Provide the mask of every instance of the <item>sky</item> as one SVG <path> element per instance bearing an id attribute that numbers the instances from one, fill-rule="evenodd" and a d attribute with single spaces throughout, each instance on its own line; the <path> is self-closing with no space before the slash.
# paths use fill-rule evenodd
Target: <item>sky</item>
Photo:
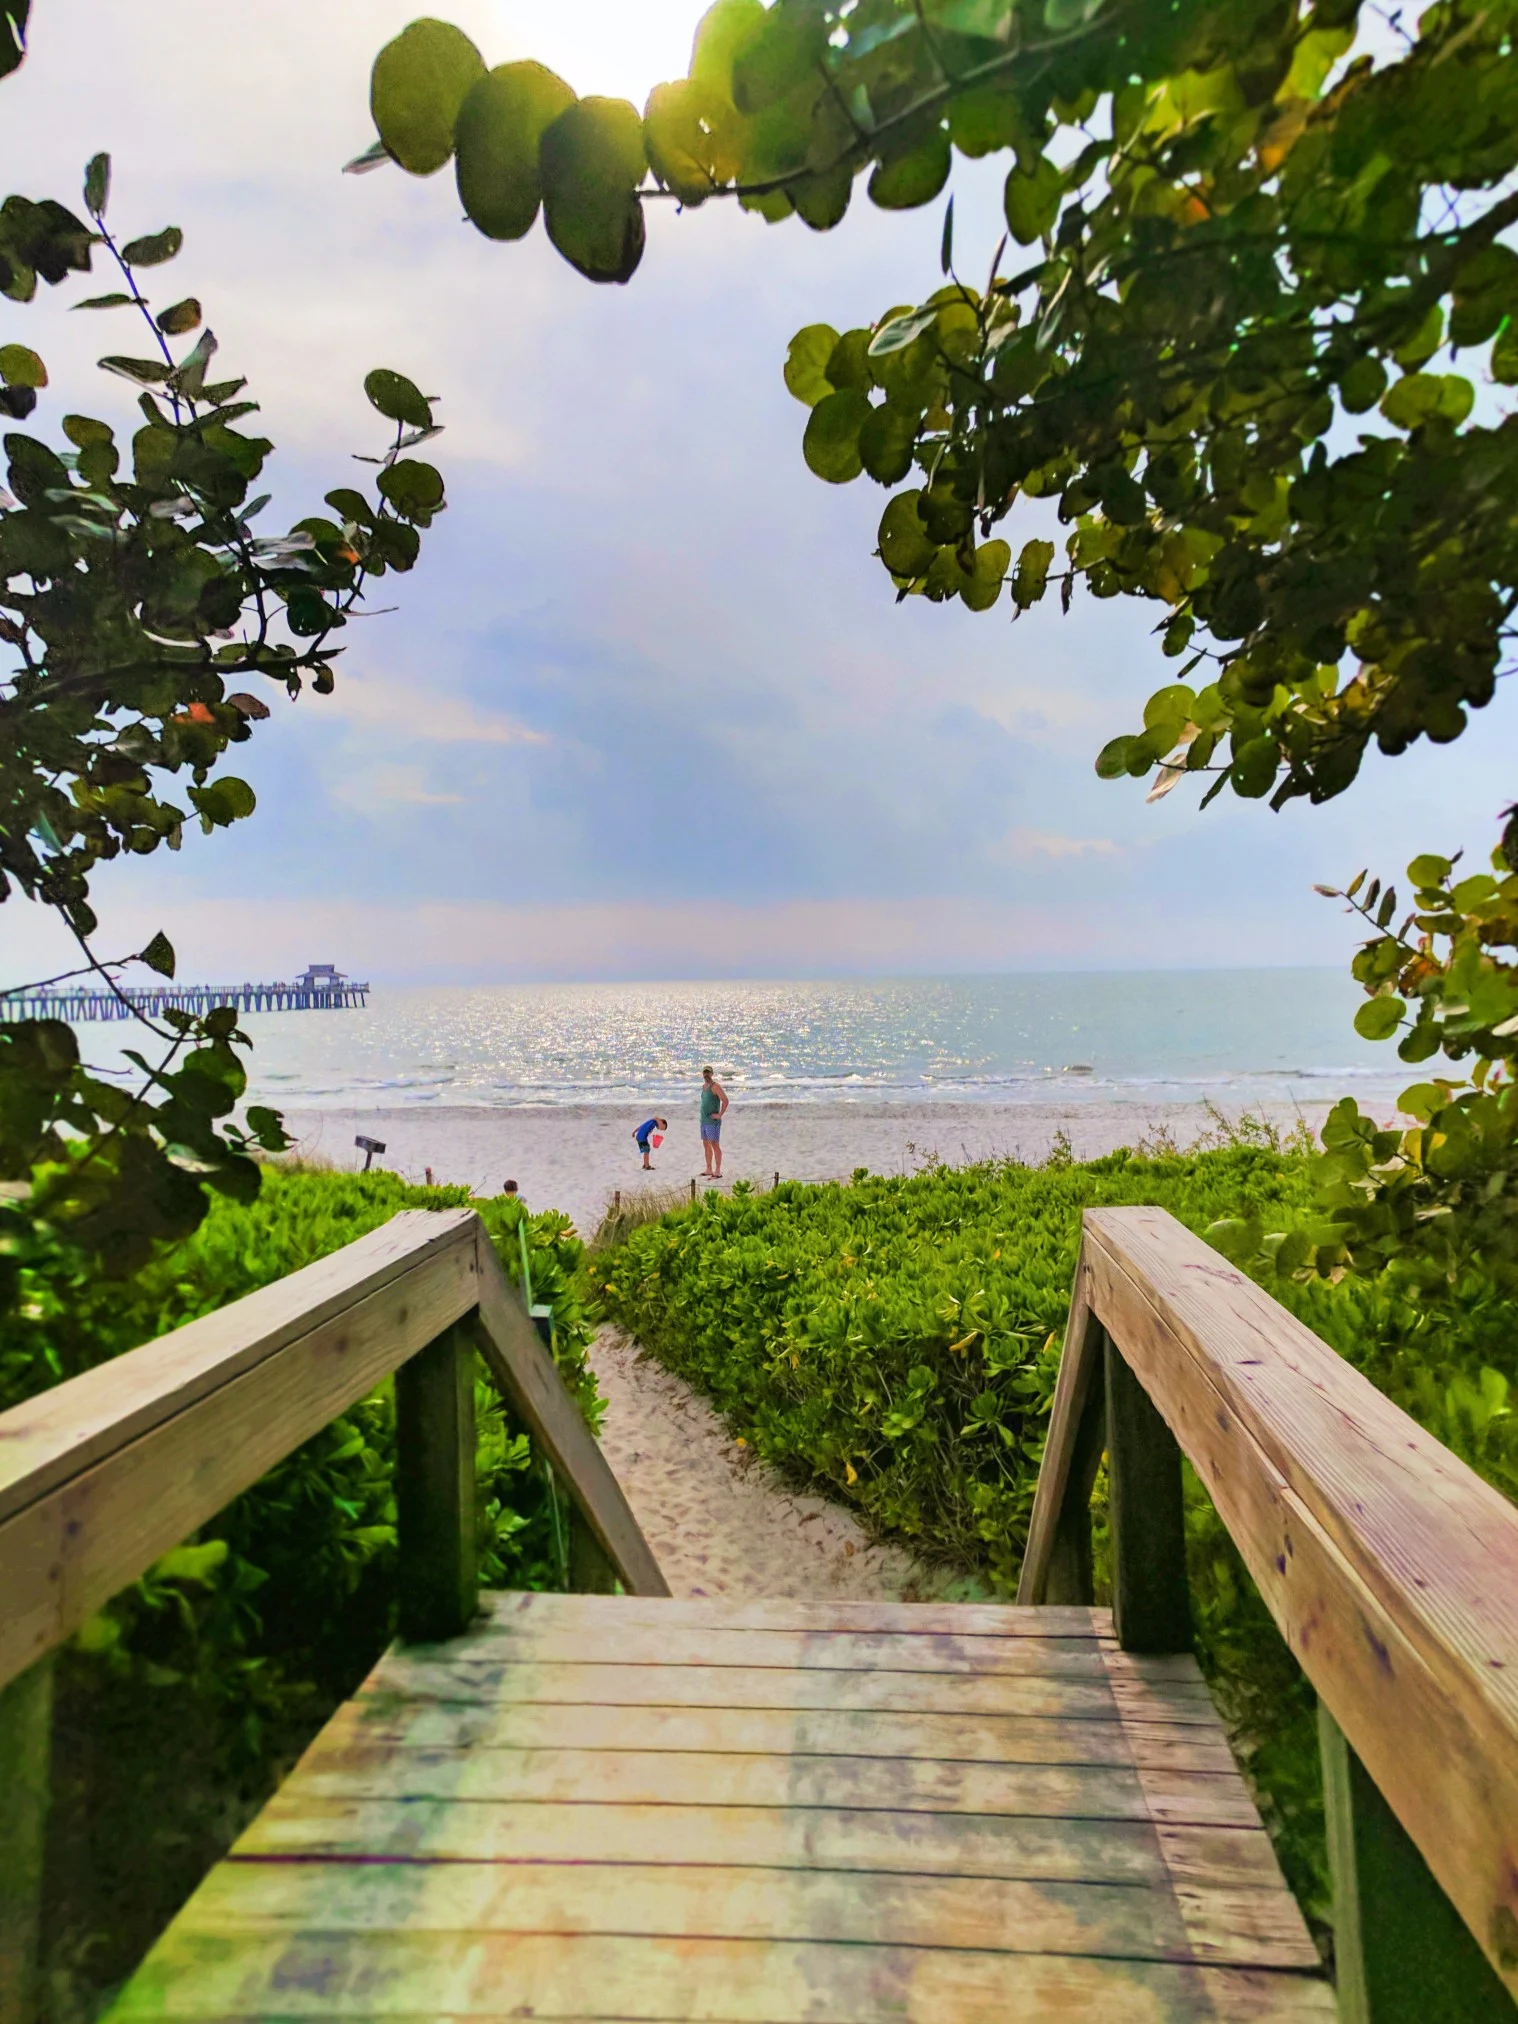
<path id="1" fill-rule="evenodd" d="M 255 817 L 182 850 L 104 868 L 95 887 L 106 956 L 168 931 L 187 977 L 287 974 L 316 959 L 383 982 L 883 974 L 1346 963 L 1354 926 L 1310 889 L 1370 865 L 1395 874 L 1415 850 L 1487 849 L 1511 786 L 1513 699 L 1502 697 L 1457 746 L 1369 762 L 1353 792 L 1320 810 L 1220 801 L 1203 814 L 1186 787 L 1148 808 L 1142 783 L 1097 781 L 1092 759 L 1166 676 L 1149 605 L 1077 599 L 1071 614 L 900 604 L 872 552 L 883 490 L 822 485 L 801 462 L 804 415 L 780 379 L 789 337 L 804 323 L 861 324 L 935 286 L 942 206 L 887 216 L 863 201 L 826 236 L 710 205 L 693 214 L 653 204 L 644 264 L 628 288 L 592 287 L 544 239 L 495 246 L 462 221 L 451 177 L 337 173 L 369 141 L 368 64 L 413 10 L 390 0 L 156 0 L 151 12 L 89 0 L 38 0 L 27 64 L 4 85 L 6 188 L 76 203 L 83 162 L 101 147 L 115 158 L 111 222 L 130 234 L 180 224 L 186 251 L 158 275 L 166 302 L 194 292 L 221 342 L 218 366 L 248 375 L 276 452 L 268 522 L 313 511 L 379 437 L 360 382 L 374 364 L 400 369 L 437 397 L 449 508 L 426 537 L 417 571 L 378 586 L 386 611 L 351 627 L 335 695 L 283 702 L 234 760 L 260 799 Z M 682 0 L 460 0 L 448 10 L 492 64 L 532 54 L 587 92 L 632 97 L 684 70 L 699 6 Z M 136 341 L 122 312 L 69 314 L 88 278 L 0 310 L 0 336 L 43 351 L 56 389 L 31 427 L 79 408 L 128 424 L 132 394 L 93 362 Z M 971 271 L 995 249 L 1002 163 L 956 163 L 956 250 Z M 46 915 L 15 900 L 0 910 L 0 979 L 13 982 L 61 966 L 68 953 Z M 1014 543 L 1045 528 L 1030 516 L 1003 530 Z"/>

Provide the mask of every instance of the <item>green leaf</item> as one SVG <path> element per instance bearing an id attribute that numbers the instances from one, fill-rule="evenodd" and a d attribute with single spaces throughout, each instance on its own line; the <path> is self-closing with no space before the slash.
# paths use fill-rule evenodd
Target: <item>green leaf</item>
<path id="1" fill-rule="evenodd" d="M 176 958 L 172 945 L 160 930 L 153 937 L 147 946 L 141 951 L 138 959 L 158 974 L 171 979 L 175 976 Z"/>
<path id="2" fill-rule="evenodd" d="M 201 303 L 196 298 L 187 298 L 159 313 L 155 320 L 158 329 L 170 336 L 183 334 L 199 326 L 202 319 Z"/>
<path id="3" fill-rule="evenodd" d="M 97 219 L 103 216 L 107 206 L 110 185 L 111 159 L 108 153 L 96 153 L 88 163 L 85 174 L 83 193 L 86 209 Z"/>
<path id="4" fill-rule="evenodd" d="M 1056 553 L 1055 543 L 1047 540 L 1033 539 L 1025 544 L 1020 554 L 1012 586 L 1014 600 L 1020 610 L 1028 609 L 1044 596 L 1049 571 Z"/>
<path id="5" fill-rule="evenodd" d="M 895 485 L 907 476 L 912 468 L 918 425 L 916 418 L 889 405 L 872 406 L 859 434 L 859 451 L 864 470 L 882 485 Z"/>
<path id="6" fill-rule="evenodd" d="M 707 164 L 710 138 L 702 123 L 709 104 L 709 95 L 689 78 L 654 86 L 644 110 L 644 140 L 648 161 L 657 179 L 687 206 L 699 205 L 715 188 L 715 180 Z"/>
<path id="7" fill-rule="evenodd" d="M 44 363 L 37 353 L 22 345 L 13 343 L 0 346 L 0 378 L 7 386 L 39 389 L 48 385 L 48 376 Z"/>
<path id="8" fill-rule="evenodd" d="M 544 212 L 549 237 L 563 256 L 590 280 L 624 284 L 638 268 L 645 241 L 645 220 L 637 191 L 647 167 L 641 118 L 627 100 L 586 97 L 568 108 L 543 133 L 540 149 Z"/>
<path id="9" fill-rule="evenodd" d="M 147 267 L 165 264 L 180 252 L 183 242 L 183 233 L 177 226 L 170 226 L 160 232 L 130 241 L 122 249 L 122 258 L 130 266 Z"/>
<path id="10" fill-rule="evenodd" d="M 1064 178 L 1060 170 L 1045 157 L 1041 157 L 1031 172 L 1015 166 L 1009 173 L 1004 192 L 1004 207 L 1008 228 L 1019 244 L 1028 245 L 1041 239 L 1053 225 L 1064 189 Z"/>
<path id="11" fill-rule="evenodd" d="M 432 17 L 415 20 L 379 52 L 371 72 L 370 107 L 376 128 L 390 155 L 409 173 L 425 177 L 441 168 L 453 155 L 455 122 L 470 91 L 486 72 L 479 50 L 460 29 Z"/>
<path id="12" fill-rule="evenodd" d="M 896 495 L 888 502 L 879 524 L 878 552 L 886 568 L 898 577 L 915 580 L 925 575 L 938 554 L 938 544 L 928 535 L 919 512 L 920 491 L 907 491 Z"/>
<path id="13" fill-rule="evenodd" d="M 403 518 L 426 525 L 443 503 L 445 482 L 435 468 L 419 460 L 402 459 L 381 472 L 377 488 Z"/>
<path id="14" fill-rule="evenodd" d="M 429 401 L 408 377 L 388 369 L 374 369 L 365 376 L 364 391 L 371 404 L 383 415 L 411 427 L 432 427 L 432 411 Z"/>
<path id="15" fill-rule="evenodd" d="M 880 324 L 868 346 L 870 357 L 880 357 L 904 349 L 935 322 L 939 308 L 937 302 L 893 315 Z"/>
<path id="16" fill-rule="evenodd" d="M 1380 402 L 1380 412 L 1397 427 L 1413 430 L 1438 417 L 1457 425 L 1469 416 L 1474 400 L 1474 390 L 1470 382 L 1457 375 L 1411 373 L 1397 382 Z"/>
<path id="17" fill-rule="evenodd" d="M 1407 1009 L 1403 999 L 1390 996 L 1378 996 L 1368 1001 L 1358 1009 L 1353 1022 L 1356 1032 L 1368 1041 L 1379 1041 L 1388 1038 L 1401 1023 Z"/>
<path id="18" fill-rule="evenodd" d="M 1422 854 L 1407 865 L 1407 876 L 1414 886 L 1424 888 L 1438 888 L 1448 876 L 1453 868 L 1449 858 L 1433 854 Z"/>
<path id="19" fill-rule="evenodd" d="M 1505 321 L 1492 350 L 1490 361 L 1492 376 L 1499 384 L 1510 385 L 1518 383 L 1518 320 L 1510 315 Z"/>
<path id="20" fill-rule="evenodd" d="M 1149 761 L 1146 741 L 1132 736 L 1120 736 L 1109 741 L 1100 751 L 1095 762 L 1095 770 L 1100 778 L 1110 780 L 1125 777 L 1135 772 L 1135 762 L 1142 754 L 1143 764 L 1137 770 L 1141 772 L 1148 770 Z"/>
<path id="21" fill-rule="evenodd" d="M 945 210 L 940 249 L 940 259 L 941 273 L 947 277 L 951 272 L 953 259 L 953 237 L 954 203 L 952 194 Z"/>
<path id="22" fill-rule="evenodd" d="M 867 395 L 856 388 L 829 393 L 813 409 L 804 434 L 803 453 L 809 469 L 829 483 L 848 483 L 859 475 L 863 467 L 859 438 L 872 409 Z"/>
<path id="23" fill-rule="evenodd" d="M 454 129 L 457 188 L 467 216 L 484 235 L 497 241 L 523 238 L 536 220 L 542 199 L 539 156 L 542 134 L 577 98 L 570 86 L 539 62 L 523 61 L 495 67 L 471 87 L 459 111 Z"/>
<path id="24" fill-rule="evenodd" d="M 4 0 L 0 7 L 0 78 L 9 75 L 21 65 L 26 52 L 26 29 L 30 0 Z"/>
<path id="25" fill-rule="evenodd" d="M 949 177 L 952 153 L 947 129 L 937 128 L 911 151 L 879 164 L 872 173 L 868 187 L 869 198 L 878 208 L 893 210 L 916 208 L 932 201 L 942 190 Z"/>
<path id="26" fill-rule="evenodd" d="M 1004 540 L 994 539 L 976 548 L 973 567 L 968 580 L 960 589 L 960 598 L 970 610 L 978 612 L 992 608 L 1000 596 L 1011 560 L 1010 546 Z"/>
<path id="27" fill-rule="evenodd" d="M 1343 406 L 1351 415 L 1367 412 L 1377 404 L 1386 388 L 1387 374 L 1381 360 L 1373 355 L 1367 355 L 1357 360 L 1345 373 L 1339 383 L 1339 394 Z"/>
<path id="28" fill-rule="evenodd" d="M 167 380 L 173 371 L 173 367 L 161 360 L 145 360 L 113 355 L 101 358 L 98 362 L 100 368 L 141 385 L 148 385 Z"/>
<path id="29" fill-rule="evenodd" d="M 1269 793 L 1276 779 L 1279 761 L 1279 752 L 1275 739 L 1267 735 L 1260 735 L 1243 743 L 1234 755 L 1229 776 L 1235 792 L 1243 798 L 1260 799 Z"/>
<path id="30" fill-rule="evenodd" d="M 813 407 L 833 390 L 824 370 L 839 341 L 839 334 L 828 324 L 813 324 L 802 329 L 791 340 L 784 369 L 785 384 L 794 397 L 809 407 Z"/>
<path id="31" fill-rule="evenodd" d="M 70 306 L 74 310 L 115 308 L 132 304 L 135 298 L 129 294 L 118 291 L 80 300 Z"/>
<path id="32" fill-rule="evenodd" d="M 1054 34 L 1061 35 L 1083 28 L 1100 13 L 1105 0 L 1045 0 L 1044 13 L 1045 26 Z"/>

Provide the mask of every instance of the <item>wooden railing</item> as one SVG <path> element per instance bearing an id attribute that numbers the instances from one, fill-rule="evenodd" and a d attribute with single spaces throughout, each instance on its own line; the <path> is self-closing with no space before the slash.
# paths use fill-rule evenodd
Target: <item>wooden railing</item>
<path id="1" fill-rule="evenodd" d="M 1087 1210 L 1065 1343 L 1018 1600 L 1025 1603 L 1092 1601 L 1091 1491 L 1106 1453 L 1113 1599 L 1118 1640 L 1130 1651 L 1171 1652 L 1190 1646 L 1181 1456 L 1191 1462 L 1319 1698 L 1341 2015 L 1351 2024 L 1476 2024 L 1513 2017 L 1518 1988 L 1518 1510 L 1401 1411 L 1300 1322 L 1161 1209 Z"/>
<path id="2" fill-rule="evenodd" d="M 395 1374 L 399 1631 L 406 1639 L 440 1639 L 461 1631 L 476 1611 L 474 1351 L 571 1497 L 581 1525 L 584 1586 L 608 1586 L 613 1576 L 631 1594 L 667 1596 L 669 1590 L 618 1485 L 474 1211 L 406 1212 L 336 1254 L 0 1415 L 0 2020 L 18 2013 L 7 1999 L 29 1978 L 46 1801 L 52 1670 L 41 1662 L 116 1593 L 384 1379 Z"/>

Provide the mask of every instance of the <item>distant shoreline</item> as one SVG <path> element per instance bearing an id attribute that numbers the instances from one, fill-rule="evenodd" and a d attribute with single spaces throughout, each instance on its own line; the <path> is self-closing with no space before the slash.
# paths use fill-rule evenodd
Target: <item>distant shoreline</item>
<path id="1" fill-rule="evenodd" d="M 631 1192 L 648 1183 L 683 1186 L 702 1170 L 694 1102 L 669 1108 L 670 1130 L 649 1177 L 642 1173 L 630 1133 L 648 1106 L 592 1104 L 507 1107 L 423 1104 L 314 1108 L 291 1105 L 285 1116 L 302 1152 L 345 1168 L 363 1166 L 354 1135 L 379 1138 L 387 1148 L 377 1163 L 419 1183 L 430 1166 L 436 1182 L 468 1185 L 475 1193 L 494 1194 L 512 1177 L 533 1209 L 561 1208 L 588 1235 L 615 1189 Z M 775 1178 L 815 1181 L 846 1179 L 860 1165 L 875 1173 L 911 1173 L 935 1157 L 952 1166 L 996 1158 L 1044 1160 L 1062 1129 L 1076 1158 L 1087 1159 L 1167 1133 L 1182 1147 L 1192 1143 L 1209 1123 L 1203 1098 L 1186 1102 L 1109 1101 L 909 1104 L 861 1101 L 735 1104 L 724 1128 L 724 1178 L 769 1187 Z M 1301 1118 L 1315 1131 L 1341 1092 L 1333 1088 L 1321 1101 L 1299 1106 L 1277 1103 L 1221 1106 L 1234 1118 L 1246 1108 L 1287 1134 Z M 1392 1103 L 1357 1091 L 1363 1108 L 1390 1117 Z"/>

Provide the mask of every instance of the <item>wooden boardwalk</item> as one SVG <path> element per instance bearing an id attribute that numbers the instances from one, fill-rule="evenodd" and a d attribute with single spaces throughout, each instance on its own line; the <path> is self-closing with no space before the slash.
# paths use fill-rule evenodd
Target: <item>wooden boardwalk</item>
<path id="1" fill-rule="evenodd" d="M 499 1596 L 463 1638 L 389 1653 L 151 1953 L 112 2011 L 112 2020 L 501 2018 L 755 2020 L 755 2024 L 1044 2020 L 1094 2024 L 1331 2019 L 1335 2003 L 1192 1659 L 1123 1653 L 1098 1609 Z"/>

